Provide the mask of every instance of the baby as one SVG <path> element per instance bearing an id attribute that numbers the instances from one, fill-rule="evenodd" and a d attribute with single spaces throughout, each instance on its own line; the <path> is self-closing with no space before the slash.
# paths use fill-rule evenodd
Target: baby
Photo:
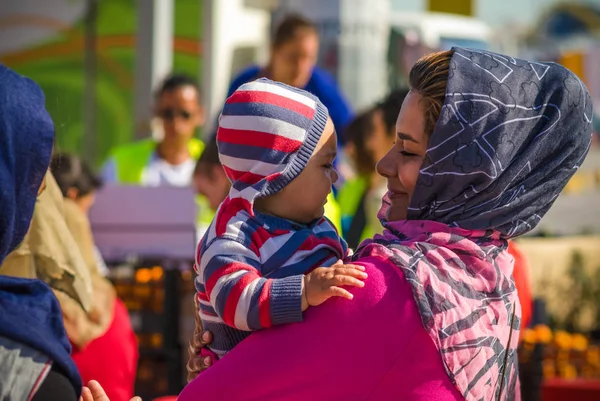
<path id="1" fill-rule="evenodd" d="M 219 120 L 217 139 L 220 160 L 231 183 L 229 195 L 219 206 L 216 215 L 198 248 L 196 266 L 198 277 L 196 281 L 197 300 L 204 329 L 213 333 L 210 349 L 218 356 L 222 356 L 253 331 L 277 325 L 302 321 L 303 312 L 310 306 L 316 306 L 335 296 L 352 299 L 352 294 L 341 286 L 362 287 L 367 276 L 362 267 L 342 264 L 342 260 L 350 254 L 346 244 L 329 221 L 323 216 L 326 199 L 338 177 L 333 165 L 337 150 L 336 134 L 326 107 L 314 96 L 305 91 L 265 79 L 243 85 L 227 99 Z"/>

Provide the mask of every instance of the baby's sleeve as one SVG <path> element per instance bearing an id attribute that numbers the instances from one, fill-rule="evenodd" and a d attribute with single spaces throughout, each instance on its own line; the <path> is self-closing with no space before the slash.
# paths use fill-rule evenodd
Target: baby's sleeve
<path id="1" fill-rule="evenodd" d="M 303 275 L 298 275 L 282 278 L 270 279 L 263 277 L 260 259 L 253 250 L 234 240 L 219 238 L 212 241 L 204 250 L 197 261 L 198 279 L 202 281 L 207 299 L 213 307 L 218 316 L 229 326 L 246 331 L 252 331 L 270 327 L 276 325 L 302 321 L 302 293 Z"/>

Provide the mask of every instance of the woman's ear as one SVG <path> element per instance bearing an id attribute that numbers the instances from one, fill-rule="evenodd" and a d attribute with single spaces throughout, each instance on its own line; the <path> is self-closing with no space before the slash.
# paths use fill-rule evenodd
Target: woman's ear
<path id="1" fill-rule="evenodd" d="M 72 200 L 76 200 L 78 197 L 78 191 L 76 188 L 72 187 L 71 187 L 67 190 L 66 197 Z"/>

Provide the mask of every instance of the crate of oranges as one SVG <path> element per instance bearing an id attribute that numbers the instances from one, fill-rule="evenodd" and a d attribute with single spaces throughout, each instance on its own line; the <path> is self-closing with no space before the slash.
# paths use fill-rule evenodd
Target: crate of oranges
<path id="1" fill-rule="evenodd" d="M 525 329 L 522 336 L 522 341 L 519 351 L 519 362 L 525 369 L 529 363 L 534 363 L 535 349 L 541 345 L 541 361 L 544 380 L 553 378 L 568 379 L 584 378 L 600 380 L 600 346 L 591 344 L 586 336 L 580 333 L 571 333 L 560 330 L 553 332 L 547 325 L 538 325 L 532 328 Z"/>

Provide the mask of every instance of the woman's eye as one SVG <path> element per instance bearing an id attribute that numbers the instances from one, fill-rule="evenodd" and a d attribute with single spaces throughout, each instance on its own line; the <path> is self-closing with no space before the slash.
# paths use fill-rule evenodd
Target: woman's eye
<path id="1" fill-rule="evenodd" d="M 328 163 L 323 166 L 323 167 L 329 169 L 333 168 L 333 163 Z"/>
<path id="2" fill-rule="evenodd" d="M 416 156 L 416 154 L 409 152 L 405 150 L 401 151 L 400 153 L 403 155 L 408 157 L 415 156 Z"/>

